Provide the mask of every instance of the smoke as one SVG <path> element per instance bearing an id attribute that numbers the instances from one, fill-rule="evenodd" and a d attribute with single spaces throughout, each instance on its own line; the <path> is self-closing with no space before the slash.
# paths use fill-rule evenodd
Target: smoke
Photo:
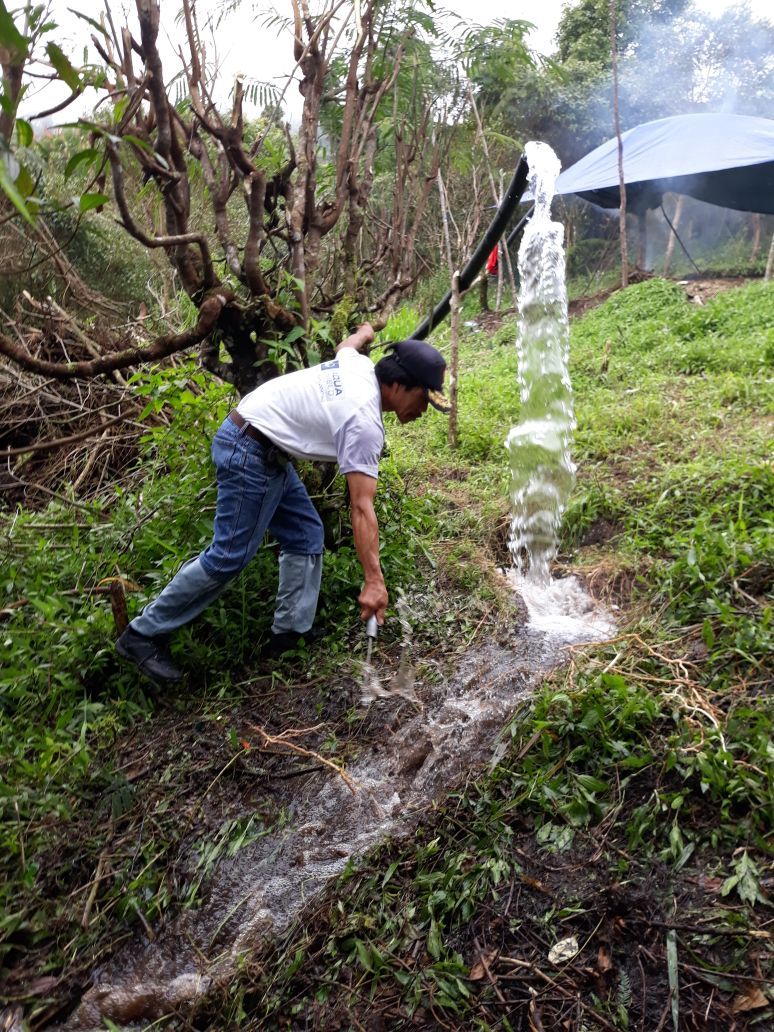
<path id="1" fill-rule="evenodd" d="M 634 35 L 636 41 L 620 60 L 620 99 L 623 127 L 628 128 L 647 120 L 696 111 L 705 111 L 770 116 L 774 97 L 774 23 L 755 18 L 748 6 L 731 7 L 717 17 L 703 12 L 694 4 L 670 20 L 663 22 L 641 20 Z"/>

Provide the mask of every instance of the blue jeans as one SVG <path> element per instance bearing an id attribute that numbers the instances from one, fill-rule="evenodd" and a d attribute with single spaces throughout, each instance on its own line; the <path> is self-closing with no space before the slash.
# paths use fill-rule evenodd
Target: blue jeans
<path id="1" fill-rule="evenodd" d="M 191 621 L 212 603 L 251 561 L 268 530 L 280 543 L 279 586 L 272 630 L 277 633 L 290 630 L 304 633 L 311 628 L 316 611 L 322 571 L 323 525 L 296 471 L 290 463 L 283 467 L 268 460 L 266 447 L 248 436 L 227 417 L 213 439 L 212 454 L 217 476 L 217 498 L 213 540 L 199 556 L 187 562 L 161 593 L 131 624 L 134 630 L 149 637 L 163 636 Z"/>

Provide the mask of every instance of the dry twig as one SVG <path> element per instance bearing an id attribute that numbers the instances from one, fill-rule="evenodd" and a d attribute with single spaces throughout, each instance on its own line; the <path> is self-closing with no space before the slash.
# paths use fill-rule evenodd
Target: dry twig
<path id="1" fill-rule="evenodd" d="M 294 730 L 290 729 L 276 736 L 271 735 L 258 725 L 251 724 L 250 727 L 261 736 L 261 748 L 265 751 L 273 751 L 266 747 L 275 746 L 283 747 L 293 753 L 312 758 L 332 770 L 342 779 L 354 796 L 357 792 L 356 785 L 343 769 L 331 761 L 312 750 L 307 749 L 294 743 L 291 739 L 307 734 L 317 729 L 319 725 L 311 728 Z"/>

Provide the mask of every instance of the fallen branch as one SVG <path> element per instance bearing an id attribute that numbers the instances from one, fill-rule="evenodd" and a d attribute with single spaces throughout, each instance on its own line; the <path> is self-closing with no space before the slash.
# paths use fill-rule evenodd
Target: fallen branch
<path id="1" fill-rule="evenodd" d="M 277 736 L 270 735 L 259 725 L 248 725 L 261 736 L 261 748 L 265 751 L 272 751 L 266 746 L 277 746 L 284 747 L 291 752 L 311 758 L 334 771 L 344 782 L 353 795 L 357 794 L 357 789 L 354 783 L 344 770 L 331 761 L 317 753 L 304 747 L 294 744 L 290 739 L 315 730 L 315 728 L 299 730 L 288 730 Z"/>
<path id="2" fill-rule="evenodd" d="M 774 938 L 774 933 L 762 929 L 730 928 L 713 928 L 698 925 L 669 923 L 649 918 L 640 918 L 630 916 L 626 919 L 630 922 L 662 928 L 668 931 L 679 931 L 697 935 L 712 936 L 728 936 L 744 938 L 749 937 L 767 939 Z"/>
<path id="3" fill-rule="evenodd" d="M 584 1001 L 572 991 L 568 989 L 544 972 L 532 962 L 519 959 L 500 956 L 497 964 L 506 964 L 513 967 L 527 969 L 547 983 L 561 995 L 578 1003 L 593 1019 L 599 1025 L 608 1032 L 615 1032 L 615 1027 L 608 1022 L 599 1012 Z M 510 977 L 506 974 L 501 974 L 497 976 L 506 980 Z"/>
<path id="4" fill-rule="evenodd" d="M 112 834 L 109 841 L 100 854 L 94 876 L 90 884 L 90 890 L 86 900 L 80 923 L 84 931 L 88 931 L 91 920 L 91 914 L 96 898 L 100 883 L 103 879 L 108 860 L 108 851 L 112 843 Z"/>
<path id="5" fill-rule="evenodd" d="M 61 447 L 82 441 L 102 433 L 110 427 L 131 417 L 120 414 L 105 422 L 82 432 L 64 437 L 46 441 L 34 443 L 26 446 L 14 448 L 8 448 L 0 452 L 0 459 L 34 452 L 54 450 Z"/>
<path id="6" fill-rule="evenodd" d="M 498 986 L 495 978 L 492 973 L 485 951 L 479 943 L 477 938 L 474 938 L 474 944 L 478 954 L 478 962 L 481 966 L 499 1001 L 505 1005 L 506 1001 L 501 991 Z"/>
<path id="7" fill-rule="evenodd" d="M 197 323 L 192 329 L 179 334 L 169 334 L 159 337 L 147 348 L 134 346 L 96 359 L 73 362 L 60 362 L 37 359 L 23 346 L 0 332 L 0 352 L 19 366 L 29 371 L 58 379 L 86 378 L 150 361 L 157 361 L 202 342 L 215 327 L 222 311 L 227 303 L 227 298 L 223 293 L 213 292 L 202 302 Z"/>

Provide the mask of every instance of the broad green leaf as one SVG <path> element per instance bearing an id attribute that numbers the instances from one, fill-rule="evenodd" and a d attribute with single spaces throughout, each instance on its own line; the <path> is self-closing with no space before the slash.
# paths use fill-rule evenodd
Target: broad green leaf
<path id="1" fill-rule="evenodd" d="M 442 945 L 440 933 L 436 920 L 432 918 L 429 932 L 427 938 L 427 948 L 430 955 L 436 960 L 440 957 Z"/>
<path id="2" fill-rule="evenodd" d="M 284 975 L 287 979 L 297 972 L 301 967 L 305 958 L 305 953 L 302 949 L 298 949 L 295 954 L 293 959 L 284 972 Z"/>
<path id="3" fill-rule="evenodd" d="M 148 142 L 132 134 L 125 134 L 122 139 L 133 144 L 143 150 L 150 154 L 154 154 L 153 147 Z"/>
<path id="4" fill-rule="evenodd" d="M 712 626 L 709 620 L 705 618 L 702 628 L 702 637 L 706 647 L 710 650 L 714 647 L 715 637 Z"/>
<path id="5" fill-rule="evenodd" d="M 13 61 L 21 60 L 28 55 L 28 42 L 20 33 L 6 7 L 4 0 L 0 0 L 0 44 L 8 50 Z"/>
<path id="6" fill-rule="evenodd" d="M 31 124 L 25 120 L 20 118 L 16 120 L 17 141 L 20 147 L 28 147 L 32 143 L 34 136 L 33 130 Z"/>
<path id="7" fill-rule="evenodd" d="M 578 783 L 584 790 L 593 793 L 601 793 L 608 791 L 608 785 L 599 779 L 587 774 L 579 774 L 575 776 Z"/>
<path id="8" fill-rule="evenodd" d="M 125 96 L 119 100 L 114 105 L 112 114 L 113 118 L 113 122 L 116 126 L 120 122 L 129 104 L 129 97 Z"/>
<path id="9" fill-rule="evenodd" d="M 282 343 L 286 344 L 290 344 L 304 336 L 305 331 L 303 327 L 299 326 L 294 326 L 284 337 Z"/>
<path id="10" fill-rule="evenodd" d="M 10 177 L 5 155 L 0 154 L 0 188 L 6 195 L 17 210 L 30 225 L 34 225 L 33 217 L 28 208 L 23 197 L 17 188 L 13 178 Z"/>
<path id="11" fill-rule="evenodd" d="M 602 721 L 602 713 L 599 707 L 593 706 L 585 714 L 579 725 L 586 730 L 589 730 L 598 724 Z"/>
<path id="12" fill-rule="evenodd" d="M 85 21 L 101 34 L 106 37 L 108 35 L 105 27 L 95 20 L 82 12 L 72 8 L 68 8 L 69 11 L 77 17 Z"/>
<path id="13" fill-rule="evenodd" d="M 101 206 L 109 201 L 109 197 L 102 193 L 86 193 L 81 195 L 78 201 L 78 206 L 81 213 L 84 213 Z"/>
<path id="14" fill-rule="evenodd" d="M 370 952 L 365 944 L 361 940 L 357 939 L 355 942 L 356 950 L 360 964 L 368 971 L 372 971 L 372 966 Z"/>
<path id="15" fill-rule="evenodd" d="M 606 687 L 613 690 L 626 691 L 627 685 L 625 678 L 618 674 L 609 674 L 605 673 L 600 676 L 601 683 Z"/>
<path id="16" fill-rule="evenodd" d="M 387 884 L 395 873 L 399 865 L 399 861 L 393 861 L 389 866 L 383 878 L 382 883 L 382 889 Z"/>
<path id="17" fill-rule="evenodd" d="M 21 196 L 28 199 L 34 191 L 35 187 L 35 182 L 26 167 L 21 166 L 15 181 L 15 184 Z"/>
<path id="18" fill-rule="evenodd" d="M 83 164 L 92 164 L 99 155 L 99 151 L 94 148 L 88 148 L 71 156 L 66 165 L 64 174 L 66 179 L 70 177 L 75 171 L 79 167 Z"/>
<path id="19" fill-rule="evenodd" d="M 759 874 L 758 868 L 749 856 L 746 849 L 735 863 L 737 892 L 742 900 L 753 906 L 758 901 L 763 901 L 763 897 L 760 891 Z M 722 894 L 727 894 L 724 882 Z"/>
<path id="20" fill-rule="evenodd" d="M 55 43 L 49 43 L 46 48 L 50 61 L 60 78 L 69 86 L 71 90 L 76 91 L 81 88 L 81 82 L 77 72 L 61 49 Z"/>
<path id="21" fill-rule="evenodd" d="M 675 873 L 681 870 L 693 853 L 695 849 L 695 842 L 689 842 L 683 849 L 675 864 Z"/>

